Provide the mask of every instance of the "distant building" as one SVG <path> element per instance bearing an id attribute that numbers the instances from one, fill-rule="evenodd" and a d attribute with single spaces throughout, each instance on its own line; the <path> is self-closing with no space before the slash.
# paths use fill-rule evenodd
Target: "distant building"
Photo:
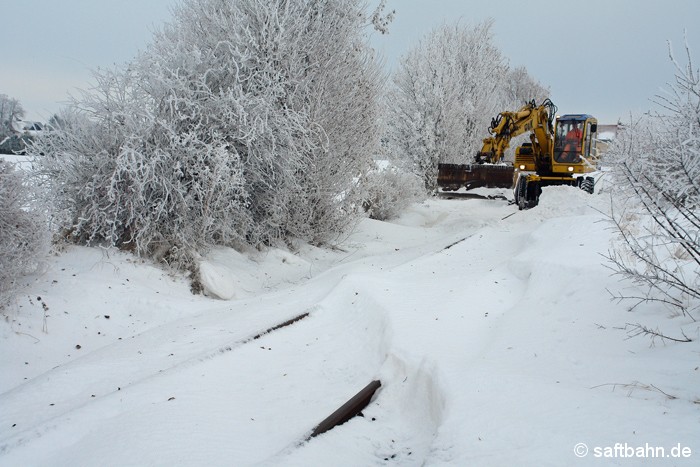
<path id="1" fill-rule="evenodd" d="M 610 141 L 614 140 L 618 132 L 622 127 L 619 123 L 617 124 L 598 124 L 597 132 L 598 140 L 602 141 L 606 141 L 610 142 Z"/>
<path id="2" fill-rule="evenodd" d="M 43 131 L 43 123 L 34 121 L 27 121 L 17 120 L 12 123 L 12 129 L 16 134 L 20 135 L 36 136 L 38 132 Z"/>
<path id="3" fill-rule="evenodd" d="M 619 123 L 617 124 L 598 124 L 597 131 L 597 141 L 596 145 L 599 152 L 606 152 L 610 143 L 616 138 L 618 134 L 624 127 Z"/>
<path id="4" fill-rule="evenodd" d="M 0 154 L 24 154 L 26 149 L 27 142 L 30 141 L 40 133 L 44 131 L 44 126 L 42 122 L 14 120 L 9 126 L 11 131 L 8 136 L 6 127 L 4 137 L 0 136 Z"/>

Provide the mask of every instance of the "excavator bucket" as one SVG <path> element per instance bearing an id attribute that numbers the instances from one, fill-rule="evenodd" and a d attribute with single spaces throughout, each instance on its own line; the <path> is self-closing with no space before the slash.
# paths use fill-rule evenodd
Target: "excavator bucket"
<path id="1" fill-rule="evenodd" d="M 485 164 L 438 164 L 438 186 L 444 191 L 456 191 L 463 187 L 468 190 L 480 187 L 497 188 L 511 188 L 513 183 L 514 167 L 511 165 L 505 165 Z"/>

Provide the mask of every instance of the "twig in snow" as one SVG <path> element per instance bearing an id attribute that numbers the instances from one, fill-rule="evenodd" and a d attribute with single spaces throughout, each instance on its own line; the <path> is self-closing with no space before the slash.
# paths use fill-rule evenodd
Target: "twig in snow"
<path id="1" fill-rule="evenodd" d="M 628 335 L 630 339 L 637 336 L 641 335 L 645 335 L 650 336 L 653 344 L 655 338 L 659 337 L 663 340 L 670 340 L 676 342 L 680 342 L 685 343 L 693 341 L 681 330 L 681 334 L 683 335 L 683 339 L 679 338 L 670 337 L 661 333 L 660 331 L 651 329 L 638 323 L 636 324 L 627 323 L 626 328 L 631 327 L 628 331 Z"/>
<path id="2" fill-rule="evenodd" d="M 603 384 L 591 387 L 590 389 L 594 389 L 606 386 L 612 386 L 613 391 L 619 387 L 621 387 L 628 390 L 627 396 L 629 397 L 635 389 L 639 389 L 653 392 L 657 392 L 663 395 L 670 400 L 674 400 L 678 399 L 678 397 L 667 393 L 659 388 L 652 384 L 648 385 L 635 381 L 631 383 L 611 383 Z"/>

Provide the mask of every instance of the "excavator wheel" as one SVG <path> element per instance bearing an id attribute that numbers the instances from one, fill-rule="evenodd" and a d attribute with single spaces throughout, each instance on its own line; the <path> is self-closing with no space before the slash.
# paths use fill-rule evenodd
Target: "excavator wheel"
<path id="1" fill-rule="evenodd" d="M 516 204 L 518 205 L 519 210 L 528 209 L 537 205 L 541 191 L 539 182 L 535 181 L 529 181 L 526 176 L 520 176 L 517 183 L 514 196 Z"/>
<path id="2" fill-rule="evenodd" d="M 590 194 L 594 194 L 594 188 L 595 182 L 593 178 L 594 177 L 584 177 L 586 178 L 582 180 L 580 184 L 580 188 Z"/>
<path id="3" fill-rule="evenodd" d="M 527 185 L 526 192 L 526 208 L 531 208 L 537 206 L 539 201 L 539 197 L 542 191 L 540 185 L 539 181 L 529 181 L 525 184 Z"/>
<path id="4" fill-rule="evenodd" d="M 527 184 L 526 177 L 520 176 L 518 179 L 515 191 L 514 192 L 514 198 L 515 202 L 518 206 L 519 210 L 525 209 L 526 190 Z"/>

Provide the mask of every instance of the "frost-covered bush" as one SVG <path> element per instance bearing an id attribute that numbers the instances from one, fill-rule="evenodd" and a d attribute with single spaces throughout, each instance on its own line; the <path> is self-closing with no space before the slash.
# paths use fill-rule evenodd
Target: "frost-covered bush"
<path id="1" fill-rule="evenodd" d="M 362 180 L 366 193 L 362 206 L 370 218 L 378 220 L 388 220 L 396 217 L 402 213 L 409 205 L 426 197 L 422 179 L 416 175 L 393 166 L 378 168 L 367 173 Z"/>
<path id="2" fill-rule="evenodd" d="M 352 189 L 354 180 L 367 169 L 378 142 L 377 120 L 381 80 L 378 65 L 366 43 L 367 18 L 360 0 L 231 0 L 183 0 L 174 11 L 174 20 L 156 33 L 149 47 L 125 67 L 96 72 L 96 86 L 75 99 L 72 116 L 33 146 L 38 166 L 37 176 L 49 185 L 67 237 L 83 243 L 106 242 L 157 259 L 189 267 L 197 254 L 213 244 L 235 246 L 243 242 L 254 245 L 292 237 L 320 243 L 335 237 L 358 213 L 359 193 Z"/>
<path id="3" fill-rule="evenodd" d="M 614 167 L 615 187 L 612 219 L 620 235 L 621 242 L 609 255 L 613 269 L 624 277 L 642 286 L 645 291 L 642 295 L 633 297 L 637 302 L 660 301 L 696 319 L 700 300 L 700 74 L 693 67 L 689 51 L 688 62 L 684 68 L 671 56 L 676 69 L 675 80 L 666 93 L 656 99 L 662 110 L 631 122 L 617 137 L 607 154 L 606 161 Z"/>
<path id="4" fill-rule="evenodd" d="M 50 187 L 49 195 L 56 211 L 56 221 L 69 239 L 86 244 L 105 242 L 159 260 L 188 265 L 195 251 L 214 241 L 226 243 L 241 239 L 238 226 L 247 222 L 240 160 L 234 152 L 227 150 L 228 142 L 214 127 L 198 133 L 179 129 L 167 120 L 155 118 L 139 80 L 129 70 L 96 73 L 97 86 L 90 94 L 86 93 L 75 112 L 64 116 L 64 124 L 38 139 L 32 149 L 38 169 L 34 176 Z"/>
<path id="5" fill-rule="evenodd" d="M 48 246 L 48 231 L 42 217 L 33 207 L 29 188 L 25 185 L 22 173 L 15 170 L 14 165 L 0 158 L 0 309 L 7 305 L 15 293 L 18 280 L 23 276 L 33 271 L 46 254 Z"/>

